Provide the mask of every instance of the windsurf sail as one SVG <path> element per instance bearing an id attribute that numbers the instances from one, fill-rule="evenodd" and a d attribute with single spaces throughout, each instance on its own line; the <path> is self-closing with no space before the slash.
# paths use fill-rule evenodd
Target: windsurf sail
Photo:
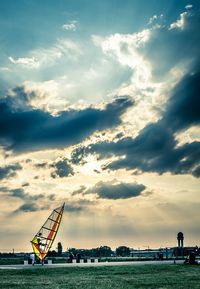
<path id="1" fill-rule="evenodd" d="M 41 228 L 31 241 L 34 253 L 41 260 L 43 260 L 47 255 L 54 241 L 60 225 L 64 209 L 64 207 L 65 203 L 60 207 L 53 210 L 53 211 L 48 218 Z"/>

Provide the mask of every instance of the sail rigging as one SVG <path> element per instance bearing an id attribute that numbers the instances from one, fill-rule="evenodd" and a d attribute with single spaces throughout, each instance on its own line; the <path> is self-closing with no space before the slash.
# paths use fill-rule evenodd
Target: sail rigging
<path id="1" fill-rule="evenodd" d="M 31 242 L 32 244 L 33 250 L 36 256 L 41 260 L 43 260 L 47 255 L 53 243 L 59 228 L 61 221 L 64 209 L 65 202 L 61 207 L 54 209 L 46 221 L 35 236 L 34 237 Z"/>

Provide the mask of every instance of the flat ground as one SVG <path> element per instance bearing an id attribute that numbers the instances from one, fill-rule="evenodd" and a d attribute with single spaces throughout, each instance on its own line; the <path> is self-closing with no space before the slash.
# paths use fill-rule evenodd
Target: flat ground
<path id="1" fill-rule="evenodd" d="M 88 267 L 48 268 L 35 267 L 34 269 L 27 269 L 7 270 L 9 269 L 0 270 L 0 288 L 6 289 L 7 288 L 24 288 L 29 289 L 36 288 L 41 289 L 45 288 L 54 289 L 59 288 L 76 289 L 110 289 L 108 288 L 117 289 L 128 289 L 133 288 L 142 289 L 144 288 L 153 289 L 157 288 L 162 289 L 200 289 L 200 266 L 178 265 L 150 265 L 132 266 L 128 266 L 98 267 Z"/>

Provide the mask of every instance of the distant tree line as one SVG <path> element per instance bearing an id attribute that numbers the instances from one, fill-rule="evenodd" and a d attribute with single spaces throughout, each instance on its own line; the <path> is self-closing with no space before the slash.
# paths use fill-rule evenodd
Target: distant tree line
<path id="1" fill-rule="evenodd" d="M 89 249 L 79 249 L 71 248 L 67 251 L 72 254 L 75 255 L 79 253 L 82 257 L 109 257 L 113 255 L 114 253 L 110 247 L 106 246 L 101 246 L 101 247 Z"/>
<path id="2" fill-rule="evenodd" d="M 126 257 L 130 256 L 130 248 L 125 246 L 120 246 L 114 251 L 108 246 L 101 246 L 96 248 L 88 249 L 80 249 L 72 248 L 68 249 L 68 251 L 63 253 L 62 250 L 62 244 L 58 242 L 57 251 L 54 250 L 49 252 L 48 255 L 50 257 L 56 257 L 63 256 L 67 256 L 71 254 L 75 256 L 78 254 L 80 254 L 82 258 L 93 257 L 108 257 L 115 256 Z"/>
<path id="3" fill-rule="evenodd" d="M 67 251 L 63 252 L 63 248 L 61 243 L 60 241 L 57 245 L 57 250 L 53 250 L 48 252 L 48 257 L 69 257 L 70 255 L 77 256 L 78 254 L 83 258 L 94 257 L 98 258 L 109 257 L 129 257 L 131 254 L 131 250 L 129 247 L 125 246 L 118 246 L 114 252 L 109 246 L 102 246 L 95 248 L 89 249 L 85 249 L 69 248 Z M 183 256 L 189 255 L 190 251 L 195 251 L 197 255 L 200 255 L 200 246 L 199 249 L 196 245 L 196 247 L 184 247 L 183 249 L 177 248 L 179 247 L 174 247 L 174 256 L 180 256 L 185 255 Z M 5 258 L 9 258 L 25 256 L 29 254 L 30 253 L 14 253 L 14 250 L 13 253 L 6 253 L 0 252 L 0 259 Z M 178 251 L 183 250 L 180 252 Z"/>
<path id="4" fill-rule="evenodd" d="M 15 254 L 11 253 L 0 253 L 0 258 L 12 258 L 16 255 Z"/>

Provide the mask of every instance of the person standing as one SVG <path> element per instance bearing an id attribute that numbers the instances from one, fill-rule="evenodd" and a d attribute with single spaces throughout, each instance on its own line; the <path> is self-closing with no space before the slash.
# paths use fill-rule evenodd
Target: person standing
<path id="1" fill-rule="evenodd" d="M 74 254 L 70 253 L 69 258 L 69 263 L 72 263 L 73 261 L 74 256 L 72 255 Z"/>
<path id="2" fill-rule="evenodd" d="M 31 262 L 32 260 L 32 265 L 36 264 L 35 263 L 35 255 L 36 254 L 32 253 L 30 255 Z"/>

